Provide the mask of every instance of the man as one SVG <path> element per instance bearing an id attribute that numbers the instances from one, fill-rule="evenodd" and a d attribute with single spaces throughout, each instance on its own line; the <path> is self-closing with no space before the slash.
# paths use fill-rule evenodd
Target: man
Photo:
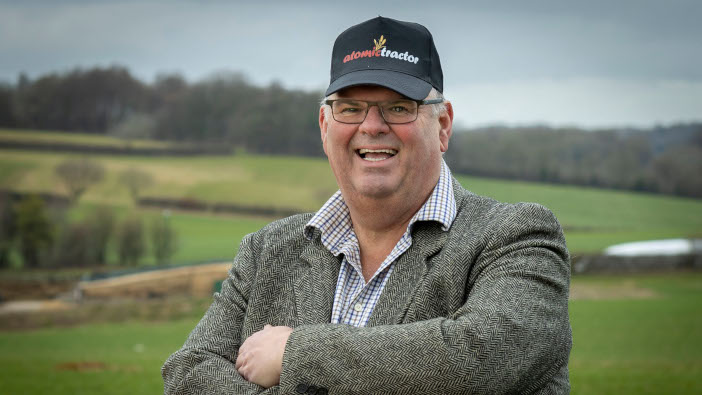
<path id="1" fill-rule="evenodd" d="M 431 34 L 421 25 L 378 17 L 347 29 L 335 41 L 332 57 L 331 82 L 319 114 L 322 144 L 340 189 L 316 214 L 298 215 L 275 222 L 244 239 L 229 275 L 211 307 L 180 350 L 171 356 L 163 367 L 166 393 L 282 393 L 335 394 L 358 393 L 384 394 L 399 393 L 568 393 L 569 387 L 567 363 L 572 340 L 568 318 L 569 259 L 561 229 L 551 212 L 536 204 L 503 204 L 468 192 L 454 180 L 442 159 L 451 135 L 453 108 L 442 99 L 443 84 L 441 67 Z"/>

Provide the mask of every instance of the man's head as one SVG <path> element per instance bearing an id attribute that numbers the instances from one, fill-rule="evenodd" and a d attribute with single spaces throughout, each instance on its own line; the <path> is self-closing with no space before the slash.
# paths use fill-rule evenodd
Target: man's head
<path id="1" fill-rule="evenodd" d="M 337 39 L 333 49 L 331 79 L 319 117 L 323 147 L 345 199 L 392 199 L 406 201 L 412 206 L 422 203 L 428 196 L 438 180 L 442 153 L 446 151 L 451 133 L 453 113 L 450 103 L 442 101 L 443 79 L 438 56 L 430 33 L 421 25 L 379 17 L 347 29 Z"/>
<path id="2" fill-rule="evenodd" d="M 415 23 L 399 21 L 379 16 L 349 28 L 337 37 L 332 53 L 330 84 L 325 94 L 327 96 L 344 88 L 360 85 L 374 85 L 386 87 L 414 100 L 420 100 L 426 98 L 433 86 L 438 92 L 443 92 L 443 76 L 439 56 L 434 44 L 432 34 L 423 26 Z"/>

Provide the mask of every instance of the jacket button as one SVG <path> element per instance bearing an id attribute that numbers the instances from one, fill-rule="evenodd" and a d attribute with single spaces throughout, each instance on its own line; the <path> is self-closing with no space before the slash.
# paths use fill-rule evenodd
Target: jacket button
<path id="1" fill-rule="evenodd" d="M 318 387 L 313 385 L 310 385 L 308 388 L 307 393 L 311 395 L 317 395 L 318 393 Z"/>
<path id="2" fill-rule="evenodd" d="M 328 395 L 328 390 L 325 388 L 319 388 L 316 395 Z"/>
<path id="3" fill-rule="evenodd" d="M 308 388 L 307 384 L 301 383 L 296 386 L 296 392 L 300 394 L 307 392 Z"/>

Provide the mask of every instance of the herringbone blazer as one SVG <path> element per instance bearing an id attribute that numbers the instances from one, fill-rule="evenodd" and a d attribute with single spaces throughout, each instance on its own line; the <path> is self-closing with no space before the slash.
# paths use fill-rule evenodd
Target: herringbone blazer
<path id="1" fill-rule="evenodd" d="M 432 221 L 416 223 L 412 230 L 413 244 L 399 259 L 365 328 L 330 323 L 333 299 L 341 258 L 333 256 L 321 243 L 319 232 L 309 241 L 302 232 L 311 214 L 296 215 L 273 223 L 244 238 L 221 292 L 214 295 L 214 302 L 178 352 L 167 360 L 162 370 L 167 394 L 290 394 L 298 392 L 340 394 L 434 394 L 569 393 L 568 360 L 572 342 L 568 315 L 569 257 L 560 225 L 548 209 L 532 203 L 505 204 L 467 192 L 453 179 L 458 215 L 448 232 Z M 294 327 L 285 349 L 280 385 L 266 390 L 241 378 L 234 366 L 239 347 L 246 338 L 267 324 Z"/>

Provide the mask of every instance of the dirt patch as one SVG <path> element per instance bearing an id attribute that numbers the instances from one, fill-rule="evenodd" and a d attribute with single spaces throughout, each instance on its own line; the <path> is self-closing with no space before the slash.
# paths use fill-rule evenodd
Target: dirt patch
<path id="1" fill-rule="evenodd" d="M 633 281 L 624 281 L 622 282 L 607 284 L 593 284 L 583 283 L 571 284 L 570 295 L 570 300 L 592 300 L 635 299 L 650 299 L 660 297 L 657 293 L 651 289 L 640 287 Z"/>
<path id="2" fill-rule="evenodd" d="M 71 361 L 57 364 L 54 368 L 59 371 L 91 372 L 113 371 L 130 372 L 139 372 L 143 370 L 140 367 L 135 365 L 119 366 L 108 365 L 100 361 Z"/>
<path id="3" fill-rule="evenodd" d="M 22 300 L 42 300 L 54 298 L 60 295 L 71 291 L 78 282 L 79 278 L 75 279 L 55 279 L 51 278 L 39 279 L 0 279 L 0 299 L 5 301 Z"/>
<path id="4" fill-rule="evenodd" d="M 103 371 L 108 369 L 108 367 L 105 363 L 98 361 L 83 361 L 79 362 L 66 362 L 58 364 L 55 367 L 56 370 L 63 371 L 76 371 L 80 372 L 89 371 Z"/>
<path id="5" fill-rule="evenodd" d="M 7 314 L 18 313 L 47 312 L 65 311 L 74 308 L 76 304 L 57 300 L 35 301 L 13 301 L 0 304 L 0 316 Z"/>
<path id="6" fill-rule="evenodd" d="M 135 320 L 143 322 L 159 322 L 189 318 L 199 320 L 212 302 L 212 298 L 195 298 L 183 296 L 160 299 L 148 299 L 144 300 L 122 299 L 95 301 L 88 301 L 81 303 L 67 303 L 68 307 L 53 305 L 41 305 L 35 302 L 31 303 L 21 302 L 21 305 L 15 305 L 13 309 L 0 314 L 0 331 L 12 331 L 54 327 L 63 327 L 79 325 L 90 323 L 102 323 L 123 322 L 129 320 Z"/>

